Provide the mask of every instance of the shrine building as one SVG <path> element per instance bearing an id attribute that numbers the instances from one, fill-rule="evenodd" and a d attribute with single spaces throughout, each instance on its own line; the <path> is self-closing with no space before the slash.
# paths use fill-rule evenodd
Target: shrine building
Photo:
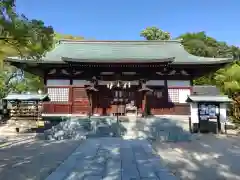
<path id="1" fill-rule="evenodd" d="M 190 114 L 190 108 L 186 101 L 187 97 L 191 94 L 193 79 L 215 71 L 234 60 L 231 58 L 208 58 L 195 56 L 190 54 L 185 50 L 180 41 L 171 40 L 165 41 L 87 41 L 61 40 L 52 51 L 48 52 L 41 60 L 27 60 L 14 57 L 10 57 L 5 60 L 15 67 L 21 68 L 30 73 L 40 76 L 44 79 L 45 89 L 52 101 L 44 103 L 44 115 L 84 115 L 88 114 L 109 115 L 126 115 L 127 112 L 132 113 L 150 115 L 163 115 L 167 114 L 186 115 Z"/>

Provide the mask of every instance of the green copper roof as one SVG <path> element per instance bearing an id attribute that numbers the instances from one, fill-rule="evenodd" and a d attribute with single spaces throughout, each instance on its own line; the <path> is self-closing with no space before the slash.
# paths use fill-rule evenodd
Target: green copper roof
<path id="1" fill-rule="evenodd" d="M 4 99 L 6 100 L 13 101 L 19 100 L 20 101 L 48 101 L 49 99 L 48 95 L 46 94 L 11 94 L 7 95 Z"/>
<path id="2" fill-rule="evenodd" d="M 75 62 L 92 62 L 107 63 L 136 62 L 154 62 L 173 61 L 173 64 L 208 64 L 225 63 L 233 61 L 231 58 L 207 58 L 194 56 L 188 53 L 181 44 L 180 41 L 115 41 L 85 41 L 63 40 L 51 51 L 46 54 L 46 56 L 38 63 L 65 63 L 70 61 Z M 14 62 L 26 62 L 25 60 L 21 60 L 18 58 L 7 58 L 7 61 Z"/>

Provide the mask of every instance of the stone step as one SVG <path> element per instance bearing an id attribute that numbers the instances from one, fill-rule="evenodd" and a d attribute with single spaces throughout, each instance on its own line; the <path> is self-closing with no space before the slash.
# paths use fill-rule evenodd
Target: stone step
<path id="1" fill-rule="evenodd" d="M 188 124 L 188 116 L 159 116 L 160 117 L 139 118 L 135 123 L 131 122 L 125 125 L 125 126 L 128 132 L 129 131 L 126 135 L 132 135 L 132 137 L 134 133 L 129 132 L 132 131 L 138 131 L 138 137 L 142 137 L 146 138 L 147 137 L 151 139 L 155 139 L 161 141 L 181 142 L 184 141 L 184 142 L 192 140 L 192 136 L 187 127 L 185 124 L 189 125 Z"/>

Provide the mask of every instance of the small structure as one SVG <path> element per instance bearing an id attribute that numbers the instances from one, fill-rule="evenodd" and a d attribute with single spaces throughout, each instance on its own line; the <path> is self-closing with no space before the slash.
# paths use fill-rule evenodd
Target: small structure
<path id="1" fill-rule="evenodd" d="M 44 121 L 43 123 L 41 114 L 42 108 L 42 102 L 44 101 L 48 101 L 50 100 L 47 94 L 9 94 L 8 96 L 4 98 L 4 100 L 10 102 L 12 107 L 11 106 L 10 113 L 10 120 L 9 118 L 10 123 L 16 126 L 16 131 L 19 132 L 21 128 L 21 130 L 27 130 L 37 128 L 40 126 L 44 126 Z"/>
<path id="2" fill-rule="evenodd" d="M 232 100 L 230 99 L 226 96 L 220 95 L 219 92 L 216 87 L 212 86 L 198 86 L 200 87 L 195 86 L 194 88 L 193 86 L 193 95 L 188 96 L 186 102 L 190 103 L 190 109 L 191 113 L 190 122 L 190 130 L 193 132 L 212 132 L 216 133 L 221 132 L 223 131 L 227 121 L 227 104 L 229 104 Z"/>

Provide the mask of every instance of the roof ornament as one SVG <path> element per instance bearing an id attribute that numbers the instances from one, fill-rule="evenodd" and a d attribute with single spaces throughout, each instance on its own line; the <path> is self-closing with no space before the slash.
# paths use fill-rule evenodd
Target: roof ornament
<path id="1" fill-rule="evenodd" d="M 179 72 L 183 75 L 190 75 L 184 70 L 182 70 Z"/>
<path id="2" fill-rule="evenodd" d="M 182 43 L 183 42 L 183 38 L 177 38 L 176 40 Z M 181 45 L 182 45 L 182 44 L 181 43 Z"/>
<path id="3" fill-rule="evenodd" d="M 50 75 L 54 74 L 58 71 L 56 69 L 52 69 L 47 73 Z"/>
<path id="4" fill-rule="evenodd" d="M 65 75 L 69 75 L 71 73 L 67 72 L 67 70 L 63 69 L 62 69 L 61 68 L 61 73 Z"/>
<path id="5" fill-rule="evenodd" d="M 164 73 L 160 72 L 156 72 L 157 75 L 164 75 Z"/>
<path id="6" fill-rule="evenodd" d="M 176 70 L 172 70 L 168 75 L 175 75 L 176 74 Z"/>
<path id="7" fill-rule="evenodd" d="M 83 73 L 83 71 L 77 71 L 73 72 L 73 75 L 79 75 Z"/>

